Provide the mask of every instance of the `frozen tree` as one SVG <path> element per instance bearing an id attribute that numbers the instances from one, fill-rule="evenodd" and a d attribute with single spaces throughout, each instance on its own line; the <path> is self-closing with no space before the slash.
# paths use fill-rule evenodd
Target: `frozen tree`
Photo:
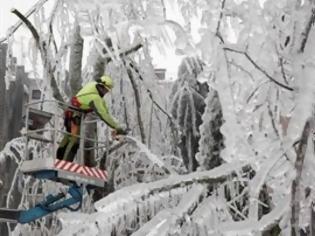
<path id="1" fill-rule="evenodd" d="M 200 136 L 199 127 L 202 122 L 201 118 L 204 111 L 205 104 L 204 101 L 205 95 L 200 93 L 200 83 L 197 79 L 199 74 L 203 71 L 203 66 L 201 60 L 197 58 L 187 58 L 182 61 L 178 71 L 178 79 L 174 85 L 172 95 L 172 107 L 171 105 L 172 115 L 177 122 L 180 128 L 179 141 L 178 146 L 186 168 L 190 171 L 195 171 L 198 165 L 194 155 L 198 152 L 198 143 Z"/>
<path id="2" fill-rule="evenodd" d="M 223 137 L 220 131 L 223 121 L 222 110 L 218 94 L 214 89 L 210 89 L 210 90 L 205 101 L 206 105 L 205 111 L 202 117 L 202 124 L 200 127 L 200 135 L 201 137 L 199 141 L 199 151 L 196 155 L 197 160 L 202 169 L 211 169 L 221 164 L 222 160 L 220 156 L 220 152 L 224 146 L 224 142 Z"/>
<path id="3" fill-rule="evenodd" d="M 69 67 L 69 71 L 71 94 L 74 96 L 80 89 L 82 85 L 82 76 L 81 78 L 82 70 L 82 63 L 83 45 L 84 41 L 80 34 L 80 26 L 76 23 L 75 27 L 74 28 L 73 36 L 71 45 L 70 58 Z"/>
<path id="4" fill-rule="evenodd" d="M 0 44 L 0 56 L 1 54 L 0 61 L 0 95 L 1 99 L 0 110 L 1 114 L 3 114 L 0 119 L 0 148 L 1 150 L 4 146 L 7 140 L 7 128 L 8 126 L 6 112 L 5 112 L 7 108 L 6 86 L 5 73 L 6 69 L 7 49 L 8 45 L 6 44 Z"/>

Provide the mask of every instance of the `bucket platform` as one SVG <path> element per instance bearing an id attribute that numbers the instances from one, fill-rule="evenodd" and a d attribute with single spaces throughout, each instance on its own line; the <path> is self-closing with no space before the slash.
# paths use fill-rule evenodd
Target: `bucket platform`
<path id="1" fill-rule="evenodd" d="M 90 167 L 82 165 L 72 162 L 50 158 L 43 159 L 29 160 L 23 162 L 20 168 L 20 170 L 23 174 L 30 175 L 40 179 L 48 179 L 54 181 L 63 183 L 72 182 L 76 183 L 78 186 L 83 185 L 89 188 L 98 187 L 104 187 L 108 179 L 107 172 L 98 168 Z"/>

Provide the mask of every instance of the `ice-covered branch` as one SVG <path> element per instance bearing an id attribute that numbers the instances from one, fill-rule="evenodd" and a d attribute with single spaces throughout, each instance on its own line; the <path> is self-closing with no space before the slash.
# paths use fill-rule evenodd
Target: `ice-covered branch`
<path id="1" fill-rule="evenodd" d="M 111 230 L 116 229 L 121 223 L 125 229 L 126 224 L 134 221 L 133 215 L 138 215 L 137 224 L 145 223 L 148 219 L 148 216 L 155 212 L 159 202 L 163 199 L 165 203 L 177 205 L 176 200 L 180 196 L 193 184 L 215 185 L 223 182 L 224 181 L 235 172 L 247 166 L 247 163 L 238 162 L 237 163 L 225 164 L 222 165 L 209 171 L 195 172 L 187 175 L 175 176 L 173 175 L 168 178 L 149 183 L 141 183 L 123 188 L 111 194 L 94 204 L 98 212 L 84 217 L 81 220 L 71 219 L 65 221 L 65 228 L 60 235 L 67 235 L 77 233 L 77 235 L 84 235 L 80 233 L 88 229 L 93 233 L 90 235 L 97 235 L 97 232 L 106 235 L 110 235 Z"/>
<path id="2" fill-rule="evenodd" d="M 105 45 L 101 40 L 97 38 L 98 42 L 100 42 L 104 47 L 103 51 L 102 49 L 103 57 L 103 58 L 109 62 L 114 58 L 114 55 L 112 51 L 112 44 L 110 39 L 106 39 L 110 41 L 110 43 L 109 45 L 106 41 Z M 118 54 L 120 58 L 126 57 L 127 56 L 132 53 L 136 52 L 144 46 L 140 43 L 138 43 L 126 49 L 122 49 L 118 48 Z"/>
<path id="3" fill-rule="evenodd" d="M 308 141 L 311 131 L 311 129 L 314 129 L 314 125 L 315 123 L 314 119 L 309 119 L 305 124 L 299 144 L 298 148 L 297 149 L 297 156 L 295 164 L 296 175 L 295 178 L 292 183 L 291 188 L 291 208 L 292 206 L 291 215 L 291 227 L 292 235 L 299 235 L 299 228 L 300 206 L 300 186 L 302 175 L 303 165 L 307 148 L 307 145 Z"/>
<path id="4" fill-rule="evenodd" d="M 216 36 L 220 39 L 221 43 L 224 43 L 224 41 L 220 32 L 221 23 L 223 19 L 223 11 L 225 7 L 225 4 L 226 0 L 222 0 L 221 2 L 220 13 L 219 18 L 216 29 Z"/>
<path id="5" fill-rule="evenodd" d="M 165 114 L 170 121 L 173 126 L 179 128 L 174 119 L 166 110 L 162 108 L 160 104 L 153 98 L 153 94 L 151 90 L 148 88 L 146 88 L 147 94 L 148 92 L 149 97 L 152 101 L 155 106 L 164 114 Z M 138 74 L 140 80 L 143 81 L 145 81 L 144 80 L 140 72 L 133 61 L 130 61 L 129 65 L 134 71 L 134 72 Z"/>
<path id="6" fill-rule="evenodd" d="M 133 89 L 135 97 L 136 107 L 137 117 L 140 133 L 141 137 L 141 141 L 144 143 L 146 143 L 146 139 L 144 127 L 143 120 L 141 113 L 141 104 L 140 95 L 139 91 L 138 86 L 134 78 L 134 76 L 130 68 L 126 63 L 124 60 L 124 64 L 126 67 L 127 73 Z"/>
<path id="7" fill-rule="evenodd" d="M 170 176 L 169 178 L 150 183 L 144 183 L 135 185 L 121 189 L 113 193 L 107 197 L 99 201 L 95 206 L 102 211 L 106 211 L 110 209 L 115 206 L 116 208 L 120 204 L 127 201 L 126 196 L 130 196 L 129 197 L 131 201 L 139 201 L 139 199 L 145 199 L 151 195 L 158 192 L 169 191 L 174 188 L 182 186 L 188 186 L 195 183 L 217 184 L 226 180 L 226 178 L 236 171 L 237 171 L 247 166 L 247 163 L 237 162 L 238 163 L 224 164 L 211 170 L 207 171 L 195 172 L 190 174 L 178 176 Z"/>
<path id="8" fill-rule="evenodd" d="M 280 201 L 278 205 L 269 213 L 263 216 L 260 220 L 256 220 L 252 218 L 250 218 L 247 220 L 243 221 L 222 223 L 219 227 L 218 231 L 224 234 L 224 235 L 228 234 L 233 233 L 233 235 L 250 235 L 254 234 L 258 232 L 265 232 L 269 230 L 279 223 L 285 214 L 287 214 L 289 203 L 289 197 L 288 195 L 284 197 L 283 197 L 282 201 Z"/>
<path id="9" fill-rule="evenodd" d="M 52 42 L 54 47 L 55 53 L 58 53 L 58 50 L 56 41 L 54 36 L 53 25 L 54 20 L 56 16 L 57 11 L 60 3 L 61 3 L 60 1 L 56 1 L 50 16 L 49 19 L 49 34 L 50 32 L 49 36 L 49 40 L 48 44 L 50 44 Z"/>
<path id="10" fill-rule="evenodd" d="M 140 150 L 140 152 L 144 152 L 146 155 L 148 159 L 150 159 L 151 162 L 155 164 L 161 168 L 168 174 L 177 174 L 173 169 L 171 166 L 167 166 L 161 159 L 154 154 L 142 143 L 133 137 L 127 136 L 125 138 L 128 142 L 133 144 L 137 146 Z"/>
<path id="11" fill-rule="evenodd" d="M 199 203 L 206 191 L 206 187 L 201 185 L 195 185 L 185 194 L 178 205 L 174 208 L 170 209 L 166 209 L 160 212 L 142 227 L 131 236 L 158 236 L 169 235 L 169 233 L 174 233 L 179 230 L 179 225 L 182 225 L 186 218 L 193 213 L 196 208 L 198 207 Z"/>
<path id="12" fill-rule="evenodd" d="M 281 73 L 285 83 L 288 84 L 288 80 L 284 69 L 284 62 L 282 57 L 280 57 L 279 60 L 281 71 Z"/>
<path id="13" fill-rule="evenodd" d="M 311 13 L 306 26 L 304 31 L 303 31 L 301 35 L 302 37 L 301 41 L 301 45 L 299 49 L 299 53 L 303 53 L 308 39 L 309 38 L 309 34 L 313 25 L 314 25 L 315 19 L 315 10 L 314 6 L 311 10 Z"/>
<path id="14" fill-rule="evenodd" d="M 271 171 L 279 160 L 281 158 L 285 155 L 285 151 L 279 150 L 276 154 L 268 158 L 262 165 L 259 171 L 258 171 L 253 179 L 250 183 L 249 190 L 250 188 L 249 195 L 250 195 L 249 202 L 249 217 L 256 220 L 258 219 L 258 204 L 257 199 L 259 198 L 259 194 L 263 185 L 265 184 L 267 176 Z"/>
<path id="15" fill-rule="evenodd" d="M 293 91 L 293 88 L 279 82 L 269 74 L 268 73 L 268 72 L 255 62 L 253 59 L 247 52 L 238 50 L 239 49 L 235 49 L 228 47 L 224 47 L 222 48 L 226 51 L 235 52 L 233 53 L 243 54 L 251 63 L 256 69 L 260 71 L 271 81 L 281 87 L 287 90 L 292 91 Z"/>

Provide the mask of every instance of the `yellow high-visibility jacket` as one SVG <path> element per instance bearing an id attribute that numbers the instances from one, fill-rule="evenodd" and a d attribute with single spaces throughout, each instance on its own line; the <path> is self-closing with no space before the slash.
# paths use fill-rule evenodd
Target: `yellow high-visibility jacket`
<path id="1" fill-rule="evenodd" d="M 91 82 L 87 84 L 75 95 L 76 99 L 79 103 L 79 108 L 84 111 L 87 111 L 93 109 L 98 115 L 106 124 L 112 128 L 118 130 L 119 126 L 109 113 L 108 108 L 106 103 L 101 96 L 100 96 L 96 87 L 97 82 Z"/>

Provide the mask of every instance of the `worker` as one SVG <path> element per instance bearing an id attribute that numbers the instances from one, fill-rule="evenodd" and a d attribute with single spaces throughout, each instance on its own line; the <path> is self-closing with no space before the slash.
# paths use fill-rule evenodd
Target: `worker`
<path id="1" fill-rule="evenodd" d="M 89 113 L 93 111 L 110 127 L 113 129 L 115 134 L 119 135 L 123 135 L 127 134 L 127 130 L 118 125 L 108 112 L 108 109 L 103 97 L 106 93 L 110 92 L 113 87 L 113 83 L 112 78 L 104 74 L 100 79 L 94 82 L 90 82 L 85 85 L 71 100 L 71 106 L 77 109 L 77 111 L 72 109 L 66 109 L 64 116 L 64 123 L 67 133 L 64 137 L 59 146 L 57 150 L 57 159 L 68 161 L 72 162 L 74 158 L 79 147 L 79 143 L 80 127 L 81 117 L 83 113 Z M 84 160 L 85 165 L 91 166 L 95 165 L 94 161 L 88 160 Z"/>

